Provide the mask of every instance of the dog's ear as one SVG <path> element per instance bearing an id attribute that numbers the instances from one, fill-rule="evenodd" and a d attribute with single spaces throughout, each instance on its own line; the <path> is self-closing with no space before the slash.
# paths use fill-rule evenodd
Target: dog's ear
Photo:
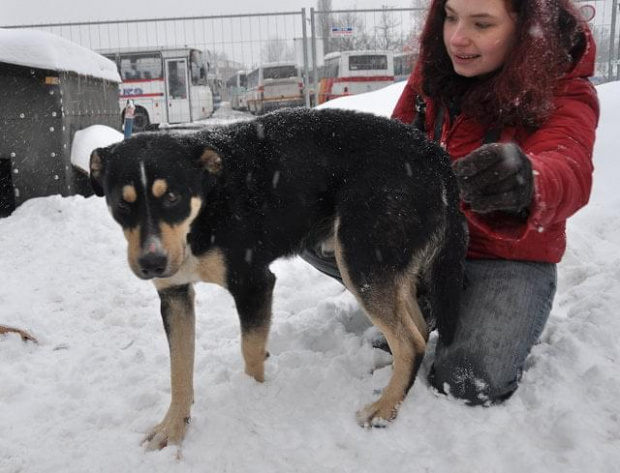
<path id="1" fill-rule="evenodd" d="M 211 148 L 206 148 L 202 153 L 199 160 L 203 167 L 210 173 L 215 175 L 219 174 L 223 166 L 221 158 L 217 151 Z"/>
<path id="2" fill-rule="evenodd" d="M 90 160 L 90 183 L 92 188 L 94 192 L 97 196 L 104 196 L 103 183 L 102 184 L 105 165 L 105 156 L 101 148 L 95 150 L 91 153 Z"/>

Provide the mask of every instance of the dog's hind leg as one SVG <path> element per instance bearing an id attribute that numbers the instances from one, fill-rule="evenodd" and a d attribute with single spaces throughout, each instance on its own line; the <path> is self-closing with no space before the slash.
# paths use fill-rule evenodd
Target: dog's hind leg
<path id="1" fill-rule="evenodd" d="M 424 356 L 428 336 L 425 323 L 414 293 L 414 285 L 409 277 L 405 277 L 393 284 L 388 284 L 370 289 L 371 294 L 357 296 L 373 324 L 379 328 L 386 338 L 388 344 L 393 356 L 393 369 L 391 378 L 379 399 L 375 402 L 358 411 L 357 416 L 358 423 L 363 426 L 383 427 L 390 421 L 396 418 L 400 405 L 405 398 L 414 381 Z"/>
<path id="2" fill-rule="evenodd" d="M 254 271 L 250 274 L 238 274 L 230 278 L 229 289 L 235 301 L 240 320 L 242 337 L 241 342 L 242 353 L 245 361 L 245 372 L 260 382 L 264 382 L 264 362 L 268 355 L 266 348 L 271 321 L 272 309 L 272 295 L 275 282 L 275 275 L 266 267 L 263 271 Z"/>
<path id="3" fill-rule="evenodd" d="M 360 284 L 358 274 L 353 281 L 344 256 L 342 246 L 336 243 L 336 258 L 346 286 L 356 297 L 375 326 L 379 328 L 384 335 L 393 356 L 393 371 L 389 382 L 378 400 L 357 412 L 357 420 L 360 425 L 365 426 L 383 427 L 396 418 L 400 406 L 412 385 L 424 357 L 428 333 L 424 318 L 417 301 L 415 278 L 413 269 L 403 271 L 397 274 L 390 271 L 378 271 L 373 277 L 365 276 L 365 282 Z"/>
<path id="4" fill-rule="evenodd" d="M 152 429 L 150 433 L 143 440 L 149 450 L 161 449 L 170 444 L 180 445 L 184 437 L 191 418 L 190 413 L 193 400 L 193 380 L 195 345 L 195 327 L 194 290 L 192 285 L 188 284 L 160 290 L 161 312 L 170 350 L 171 386 L 171 401 L 169 409 L 163 421 Z"/>

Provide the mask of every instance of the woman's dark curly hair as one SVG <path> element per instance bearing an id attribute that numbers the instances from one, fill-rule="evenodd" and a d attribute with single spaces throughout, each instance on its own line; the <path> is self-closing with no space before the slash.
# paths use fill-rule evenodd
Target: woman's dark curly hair
<path id="1" fill-rule="evenodd" d="M 420 52 L 416 75 L 422 82 L 414 85 L 418 92 L 446 105 L 456 102 L 468 114 L 487 124 L 499 124 L 505 126 L 538 126 L 547 118 L 552 110 L 553 88 L 558 77 L 569 70 L 575 59 L 580 57 L 586 46 L 583 21 L 569 0 L 504 0 L 509 10 L 517 13 L 517 42 L 506 63 L 497 71 L 483 77 L 468 78 L 455 74 L 443 40 L 446 0 L 432 0 L 427 19 L 420 41 Z"/>

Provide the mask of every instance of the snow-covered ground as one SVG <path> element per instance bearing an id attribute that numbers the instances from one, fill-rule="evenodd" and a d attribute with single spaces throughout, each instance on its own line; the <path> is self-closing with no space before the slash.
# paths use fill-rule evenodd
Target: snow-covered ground
<path id="1" fill-rule="evenodd" d="M 590 205 L 569 221 L 569 249 L 559 269 L 559 291 L 548 326 L 530 357 L 519 391 L 502 406 L 472 408 L 433 393 L 425 378 L 434 355 L 432 343 L 418 378 L 396 421 L 386 429 L 364 430 L 355 423 L 354 411 L 376 397 L 390 375 L 390 356 L 371 347 L 372 330 L 350 294 L 297 258 L 272 265 L 278 279 L 275 290 L 274 317 L 265 384 L 258 384 L 243 373 L 238 322 L 232 298 L 222 289 L 208 285 L 197 285 L 196 395 L 192 422 L 179 459 L 175 448 L 146 453 L 139 444 L 145 432 L 165 414 L 169 399 L 168 351 L 155 288 L 132 275 L 126 263 L 125 240 L 101 199 L 47 197 L 26 202 L 11 217 L 0 220 L 0 322 L 28 329 L 39 339 L 39 345 L 25 344 L 15 335 L 0 337 L 0 473 L 180 472 L 287 473 L 293 472 L 488 473 L 615 473 L 620 472 L 620 199 L 616 185 L 620 172 L 616 140 L 620 127 L 620 82 L 599 86 L 603 112 L 595 155 L 595 188 Z M 379 93 L 347 99 L 346 106 L 388 115 L 402 87 L 401 83 Z"/>

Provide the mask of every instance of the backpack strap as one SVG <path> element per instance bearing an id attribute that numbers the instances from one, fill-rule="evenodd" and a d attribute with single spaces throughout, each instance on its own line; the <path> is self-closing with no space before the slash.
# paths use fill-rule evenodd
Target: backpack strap
<path id="1" fill-rule="evenodd" d="M 434 131 L 433 140 L 438 143 L 440 142 L 441 138 L 442 131 L 444 123 L 444 120 L 446 109 L 444 106 L 440 106 L 437 112 L 437 115 L 435 119 L 435 127 Z"/>
<path id="2" fill-rule="evenodd" d="M 413 126 L 420 130 L 420 131 L 425 132 L 426 104 L 424 100 L 421 95 L 417 94 L 415 98 L 415 105 L 416 115 L 413 122 Z"/>

